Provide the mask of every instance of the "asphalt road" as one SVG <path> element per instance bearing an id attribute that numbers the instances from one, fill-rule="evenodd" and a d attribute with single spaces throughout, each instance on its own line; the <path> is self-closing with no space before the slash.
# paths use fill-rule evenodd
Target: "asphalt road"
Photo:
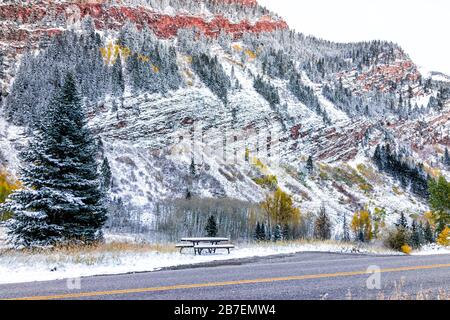
<path id="1" fill-rule="evenodd" d="M 317 299 L 360 299 L 376 299 L 384 295 L 385 299 L 399 292 L 413 296 L 418 292 L 428 293 L 431 298 L 436 298 L 437 291 L 444 290 L 450 295 L 450 255 L 418 256 L 381 256 L 347 255 L 328 253 L 301 253 L 287 256 L 241 260 L 191 268 L 144 273 L 89 277 L 83 278 L 79 282 L 66 280 L 0 285 L 0 299 L 15 298 L 46 299 L 138 299 L 188 300 L 221 299 L 234 300 L 238 299 L 259 300 L 282 299 L 290 300 Z M 369 266 L 381 270 L 378 274 L 366 273 Z M 369 279 L 370 290 L 367 283 Z"/>

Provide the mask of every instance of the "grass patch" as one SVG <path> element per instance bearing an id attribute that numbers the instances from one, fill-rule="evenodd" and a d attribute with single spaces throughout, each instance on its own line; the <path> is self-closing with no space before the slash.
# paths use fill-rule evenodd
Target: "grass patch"
<path id="1" fill-rule="evenodd" d="M 43 259 L 48 263 L 58 264 L 61 263 L 67 263 L 82 264 L 90 266 L 105 263 L 112 260 L 120 260 L 121 257 L 131 254 L 162 253 L 173 253 L 178 252 L 174 244 L 159 244 L 139 243 L 117 242 L 103 243 L 93 245 L 76 245 L 58 246 L 51 248 L 14 250 L 16 249 L 4 249 L 0 250 L 0 258 L 8 258 L 14 261 L 28 261 L 34 259 Z"/>

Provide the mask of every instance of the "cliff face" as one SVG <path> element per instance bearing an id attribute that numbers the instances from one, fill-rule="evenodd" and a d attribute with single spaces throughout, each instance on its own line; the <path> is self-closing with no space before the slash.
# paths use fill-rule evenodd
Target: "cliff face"
<path id="1" fill-rule="evenodd" d="M 29 4 L 6 4 L 0 5 L 0 40 L 4 47 L 9 41 L 17 48 L 24 45 L 28 42 L 34 43 L 44 34 L 52 35 L 64 29 L 67 24 L 74 24 L 88 16 L 92 18 L 97 30 L 117 30 L 128 22 L 135 24 L 139 28 L 146 27 L 154 31 L 157 36 L 164 38 L 169 38 L 175 36 L 180 28 L 197 28 L 207 36 L 216 36 L 222 31 L 231 34 L 235 37 L 239 37 L 244 32 L 268 32 L 278 29 L 286 29 L 287 25 L 283 20 L 265 15 L 250 17 L 250 19 L 240 19 L 235 22 L 221 14 L 215 14 L 204 10 L 190 12 L 182 9 L 178 10 L 171 8 L 153 8 L 146 6 L 132 6 L 126 5 L 126 1 L 121 1 L 111 6 L 105 1 L 65 1 L 57 2 L 53 1 L 47 2 L 36 1 Z M 238 4 L 247 7 L 257 6 L 256 1 L 250 0 L 225 0 L 217 2 L 224 4 Z"/>
<path id="2" fill-rule="evenodd" d="M 262 8 L 253 0 L 221 0 L 161 1 L 134 0 L 130 1 L 48 1 L 6 2 L 0 6 L 0 48 L 5 57 L 4 96 L 4 113 L 0 119 L 0 145 L 11 169 L 18 166 L 15 153 L 26 141 L 26 131 L 5 121 L 15 116 L 24 127 L 38 97 L 48 98 L 59 74 L 68 70 L 78 72 L 79 84 L 88 109 L 89 126 L 102 142 L 102 156 L 109 158 L 114 180 L 112 194 L 129 203 L 153 206 L 155 202 L 183 198 L 187 188 L 197 197 L 228 197 L 254 202 L 262 200 L 274 181 L 283 189 L 291 193 L 303 211 L 314 211 L 326 201 L 336 223 L 347 213 L 367 204 L 385 209 L 389 214 L 398 210 L 423 210 L 427 205 L 411 193 L 408 187 L 401 188 L 391 177 L 376 170 L 371 160 L 376 145 L 387 142 L 397 144 L 405 155 L 405 161 L 420 160 L 431 173 L 436 169 L 447 170 L 440 161 L 450 140 L 446 130 L 450 122 L 439 85 L 426 81 L 406 54 L 395 44 L 376 42 L 352 44 L 336 44 L 290 32 L 284 21 Z M 127 24 L 135 25 L 138 29 L 121 42 L 116 41 Z M 315 169 L 311 175 L 305 168 L 306 159 L 313 156 Z M 179 30 L 195 28 L 207 37 L 198 37 L 198 33 L 181 34 Z M 88 16 L 92 21 L 87 30 L 83 24 Z M 31 48 L 32 54 L 20 55 Z M 393 187 L 398 194 L 392 197 Z"/>

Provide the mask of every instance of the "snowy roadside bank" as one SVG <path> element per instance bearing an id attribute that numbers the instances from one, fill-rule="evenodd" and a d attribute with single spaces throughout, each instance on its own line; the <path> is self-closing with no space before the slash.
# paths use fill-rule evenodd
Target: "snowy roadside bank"
<path id="1" fill-rule="evenodd" d="M 323 252 L 353 254 L 403 255 L 401 253 L 391 251 L 381 246 L 371 245 L 362 246 L 355 243 L 343 243 L 334 241 L 320 242 L 303 241 L 268 243 L 237 244 L 236 249 L 229 254 L 221 252 L 196 256 L 188 250 L 181 255 L 172 244 L 158 244 L 142 243 L 137 239 L 130 236 L 120 235 L 107 235 L 107 243 L 98 247 L 78 247 L 36 252 L 18 251 L 7 249 L 0 244 L 0 284 L 30 282 L 82 277 L 98 275 L 106 275 L 139 272 L 156 271 L 160 269 L 231 260 L 308 252 Z M 445 248 L 435 245 L 428 245 L 421 250 L 411 254 L 415 255 L 442 254 L 450 254 L 450 248 Z"/>
<path id="2" fill-rule="evenodd" d="M 330 242 L 320 243 L 271 243 L 238 245 L 229 255 L 221 252 L 199 256 L 187 251 L 182 254 L 174 250 L 173 245 L 168 245 L 157 247 L 150 245 L 133 245 L 121 243 L 114 243 L 100 249 L 83 251 L 73 250 L 61 250 L 33 253 L 20 252 L 7 250 L 0 253 L 0 283 L 16 283 L 52 280 L 79 277 L 137 272 L 154 271 L 164 268 L 190 265 L 218 261 L 232 260 L 246 258 L 259 257 L 306 252 L 327 252 L 361 254 L 399 254 L 394 252 L 375 247 L 358 248 L 352 244 L 343 244 Z"/>
<path id="3" fill-rule="evenodd" d="M 414 251 L 410 254 L 413 255 L 435 255 L 446 254 L 450 254 L 450 247 L 443 247 L 437 244 L 433 243 L 434 244 L 429 244 L 424 246 L 418 251 Z"/>

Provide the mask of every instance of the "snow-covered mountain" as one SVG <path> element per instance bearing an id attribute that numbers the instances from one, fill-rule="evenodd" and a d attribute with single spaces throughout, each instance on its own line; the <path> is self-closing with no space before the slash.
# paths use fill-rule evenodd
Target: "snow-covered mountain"
<path id="1" fill-rule="evenodd" d="M 422 75 L 406 53 L 396 44 L 378 41 L 347 44 L 335 43 L 293 33 L 282 19 L 251 0 L 201 0 L 43 1 L 4 1 L 0 6 L 0 46 L 1 50 L 2 118 L 0 122 L 0 159 L 13 173 L 18 166 L 17 151 L 25 144 L 28 131 L 45 111 L 45 107 L 66 71 L 74 72 L 79 80 L 79 87 L 88 107 L 89 125 L 98 137 L 103 155 L 109 159 L 113 175 L 113 196 L 143 208 L 151 215 L 155 212 L 155 205 L 186 197 L 187 193 L 197 197 L 232 198 L 255 203 L 261 201 L 267 191 L 277 185 L 292 194 L 302 212 L 315 212 L 324 203 L 338 226 L 345 212 L 349 214 L 361 206 L 384 209 L 392 221 L 400 210 L 414 215 L 428 210 L 415 179 L 440 174 L 448 175 L 449 165 L 445 160 L 445 149 L 450 143 L 449 82 Z M 397 160 L 409 168 L 399 175 L 389 172 L 373 160 L 376 145 L 390 145 Z M 307 158 L 312 156 L 314 168 L 307 167 Z"/>

